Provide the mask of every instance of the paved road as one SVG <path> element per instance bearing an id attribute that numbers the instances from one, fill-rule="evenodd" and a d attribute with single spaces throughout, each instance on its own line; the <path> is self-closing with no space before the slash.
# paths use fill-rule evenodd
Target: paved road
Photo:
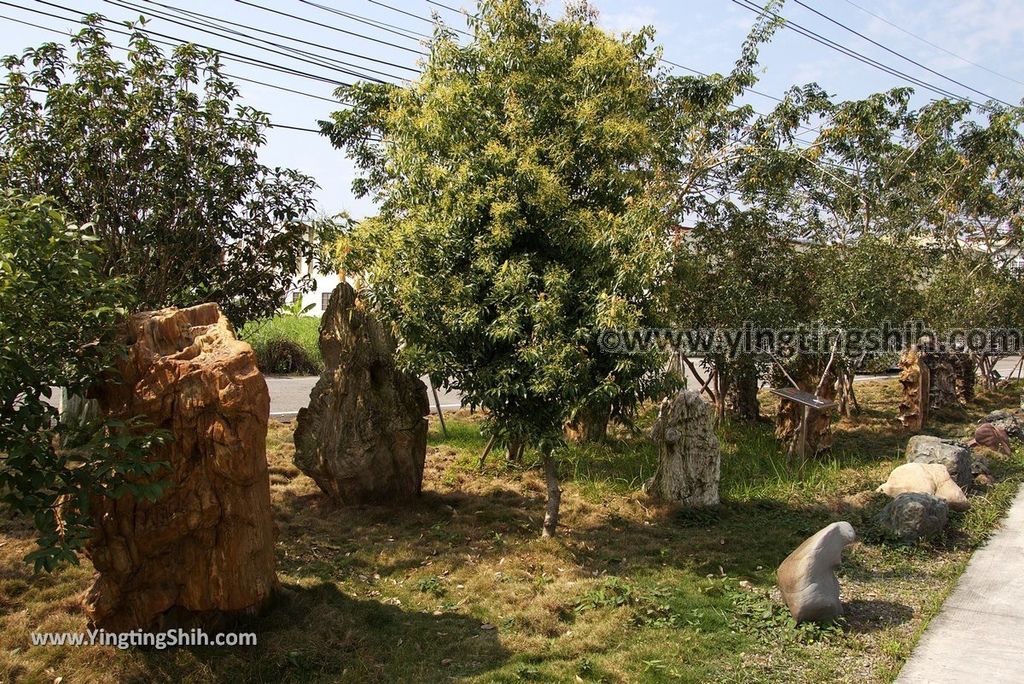
<path id="1" fill-rule="evenodd" d="M 987 684 L 1019 684 L 1024 681 L 1024 648 L 1020 647 L 1024 630 L 1024 575 L 1021 571 L 1021 559 L 1024 555 L 1024 489 L 1021 489 L 1001 527 L 985 546 L 976 552 L 954 590 L 930 624 L 897 679 L 895 684 L 962 684 L 966 682 L 983 682 Z"/>
<path id="2" fill-rule="evenodd" d="M 277 420 L 285 421 L 290 420 L 296 415 L 299 409 L 308 405 L 311 391 L 318 378 L 314 376 L 268 376 L 266 380 L 269 388 L 271 400 L 271 417 Z M 461 408 L 460 398 L 457 393 L 447 391 L 443 388 L 438 388 L 438 396 L 442 409 L 446 411 Z M 431 411 L 435 412 L 433 397 L 429 395 Z M 429 379 L 424 377 L 423 381 L 430 387 Z"/>
<path id="3" fill-rule="evenodd" d="M 271 416 L 278 420 L 291 420 L 300 408 L 308 404 L 310 393 L 317 379 L 316 377 L 294 376 L 268 376 L 267 380 L 271 397 Z M 453 410 L 461 407 L 459 393 L 438 388 L 438 394 L 443 410 Z M 1006 377 L 1017 363 L 1017 357 L 1003 359 L 997 363 L 996 369 Z M 877 375 L 857 376 L 856 382 L 873 380 L 893 376 Z M 699 384 L 687 369 L 687 379 L 690 387 L 699 387 Z M 433 398 L 430 397 L 431 411 L 435 412 Z M 424 376 L 423 381 L 429 385 L 428 379 Z"/>

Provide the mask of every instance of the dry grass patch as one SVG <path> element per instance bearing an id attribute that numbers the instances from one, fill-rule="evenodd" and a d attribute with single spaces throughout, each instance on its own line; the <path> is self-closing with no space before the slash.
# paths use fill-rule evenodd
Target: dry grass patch
<path id="1" fill-rule="evenodd" d="M 408 508 L 333 507 L 292 463 L 291 425 L 272 423 L 268 445 L 282 593 L 267 615 L 236 628 L 259 633 L 260 646 L 248 649 L 181 649 L 173 651 L 31 648 L 29 631 L 85 629 L 78 603 L 89 582 L 89 564 L 37 577 L 19 560 L 32 546 L 24 524 L 7 521 L 0 530 L 0 678 L 5 681 L 188 681 L 559 681 L 882 682 L 891 680 L 926 623 L 1013 496 L 1024 468 L 1022 454 L 995 462 L 999 484 L 975 494 L 972 512 L 954 515 L 948 536 L 932 544 L 913 548 L 890 545 L 875 530 L 871 517 L 884 502 L 870 498 L 852 510 L 843 498 L 878 485 L 899 461 L 906 438 L 895 421 L 896 381 L 858 385 L 863 412 L 856 420 L 837 421 L 834 450 L 799 477 L 787 472 L 769 424 L 723 426 L 723 504 L 715 509 L 686 511 L 650 504 L 638 487 L 654 471 L 655 455 L 644 436 L 621 432 L 607 444 L 571 447 L 564 461 L 563 531 L 556 541 L 539 539 L 545 489 L 528 451 L 523 466 L 508 465 L 497 451 L 477 470 L 485 440 L 479 433 L 479 415 L 451 415 L 447 440 L 432 422 L 423 498 Z M 846 556 L 841 579 L 849 611 L 846 623 L 832 628 L 794 627 L 773 595 L 776 565 L 808 535 L 836 519 L 850 519 L 863 538 Z M 937 434 L 963 434 L 969 419 L 1014 402 L 1008 392 L 982 396 L 958 422 L 935 424 Z"/>

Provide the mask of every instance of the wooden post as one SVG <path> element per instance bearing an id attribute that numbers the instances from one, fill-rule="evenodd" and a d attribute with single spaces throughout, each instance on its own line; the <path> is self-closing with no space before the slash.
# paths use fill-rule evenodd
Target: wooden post
<path id="1" fill-rule="evenodd" d="M 448 435 L 442 409 L 440 404 L 438 395 L 432 379 L 430 383 L 433 397 L 443 435 L 446 439 Z"/>
<path id="2" fill-rule="evenodd" d="M 492 434 L 489 440 L 486 445 L 484 450 L 481 455 L 478 465 L 478 470 L 482 470 L 484 466 L 485 461 L 491 450 L 496 440 L 496 435 Z"/>
<path id="3" fill-rule="evenodd" d="M 811 415 L 811 408 L 805 405 L 803 408 L 803 415 L 800 432 L 799 461 L 799 468 L 801 471 L 805 468 L 807 460 L 807 438 L 809 422 Z"/>
<path id="4" fill-rule="evenodd" d="M 930 372 L 929 368 L 920 355 L 918 359 L 919 373 L 919 412 L 917 430 L 919 433 L 925 426 L 930 408 Z"/>

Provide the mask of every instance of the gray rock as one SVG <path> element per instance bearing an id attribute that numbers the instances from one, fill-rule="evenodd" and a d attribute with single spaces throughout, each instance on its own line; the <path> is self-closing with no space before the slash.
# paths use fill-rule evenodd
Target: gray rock
<path id="1" fill-rule="evenodd" d="M 957 442 L 926 435 L 917 435 L 910 438 L 906 450 L 906 463 L 940 464 L 945 467 L 954 481 L 963 489 L 971 483 L 971 453 L 969 448 Z"/>
<path id="2" fill-rule="evenodd" d="M 843 548 L 856 541 L 856 534 L 849 522 L 835 522 L 824 528 L 805 541 L 782 562 L 777 571 L 779 589 L 795 621 L 829 622 L 841 616 L 843 612 L 840 596 L 840 586 L 834 571 L 840 566 Z"/>
<path id="3" fill-rule="evenodd" d="M 892 536 L 906 543 L 915 543 L 921 539 L 931 537 L 941 533 L 947 523 L 949 507 L 946 501 L 936 496 L 920 493 L 904 493 L 899 495 L 888 504 L 884 508 L 876 518 L 876 522 Z"/>
<path id="4" fill-rule="evenodd" d="M 663 401 L 651 435 L 659 449 L 659 464 L 654 476 L 646 485 L 647 494 L 660 499 L 691 506 L 718 505 L 721 453 L 715 433 L 713 418 L 706 402 L 694 391 L 682 391 Z"/>
<path id="5" fill-rule="evenodd" d="M 1009 438 L 1024 441 L 1024 427 L 1019 420 L 1013 413 L 1003 410 L 991 412 L 979 421 L 979 424 L 990 423 L 995 427 L 1000 428 L 1005 431 Z"/>

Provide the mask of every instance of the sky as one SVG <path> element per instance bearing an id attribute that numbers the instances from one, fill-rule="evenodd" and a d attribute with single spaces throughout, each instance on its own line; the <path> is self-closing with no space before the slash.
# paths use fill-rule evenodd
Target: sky
<path id="1" fill-rule="evenodd" d="M 113 20 L 129 20 L 147 12 L 149 29 L 167 36 L 249 56 L 331 80 L 353 80 L 334 66 L 311 65 L 156 18 L 170 7 L 244 24 L 246 34 L 281 43 L 281 39 L 252 30 L 260 29 L 324 46 L 295 45 L 323 55 L 405 78 L 413 77 L 422 46 L 416 34 L 431 32 L 430 17 L 435 14 L 454 28 L 465 28 L 464 16 L 456 9 L 474 10 L 472 0 L 443 0 L 445 7 L 425 0 L 0 0 L 0 54 L 10 54 L 49 41 L 64 41 L 83 13 L 98 12 Z M 1024 3 L 1020 0 L 800 0 L 805 5 L 921 65 L 913 64 L 850 32 L 792 0 L 787 0 L 781 14 L 789 20 L 909 76 L 980 102 L 992 97 L 1019 104 L 1024 94 Z M 591 0 L 602 26 L 613 31 L 633 31 L 650 24 L 667 60 L 704 72 L 728 72 L 756 15 L 732 0 Z M 781 96 L 790 86 L 816 82 L 839 99 L 854 99 L 894 87 L 910 85 L 903 76 L 883 72 L 788 29 L 781 29 L 760 54 L 760 82 L 745 100 L 764 113 L 776 103 L 764 95 Z M 350 189 L 355 170 L 342 153 L 315 132 L 277 128 L 269 131 L 261 159 L 266 165 L 296 168 L 314 177 L 320 186 L 316 196 L 321 214 L 349 212 L 355 219 L 374 213 L 371 201 L 355 198 Z M 316 96 L 312 97 L 238 80 L 244 103 L 267 112 L 274 123 L 310 129 L 339 107 L 330 100 L 334 86 L 328 83 L 225 59 L 225 71 L 237 77 L 256 80 Z M 918 107 L 937 96 L 918 84 L 913 102 Z M 561 1 L 546 2 L 548 13 L 560 15 Z M 111 42 L 124 44 L 124 37 L 110 34 Z M 123 7 L 127 1 L 141 9 Z"/>

